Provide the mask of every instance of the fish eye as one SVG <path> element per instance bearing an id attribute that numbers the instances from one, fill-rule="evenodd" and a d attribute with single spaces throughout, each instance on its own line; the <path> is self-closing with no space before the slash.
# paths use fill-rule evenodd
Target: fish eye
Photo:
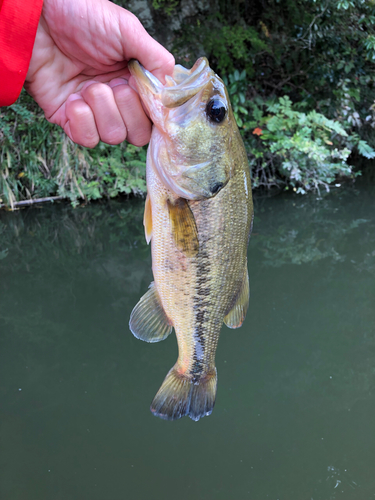
<path id="1" fill-rule="evenodd" d="M 226 115 L 226 107 L 224 103 L 220 100 L 218 99 L 211 99 L 213 100 L 209 101 L 206 107 L 206 113 L 210 121 L 214 122 L 215 123 L 221 123 L 224 119 Z"/>

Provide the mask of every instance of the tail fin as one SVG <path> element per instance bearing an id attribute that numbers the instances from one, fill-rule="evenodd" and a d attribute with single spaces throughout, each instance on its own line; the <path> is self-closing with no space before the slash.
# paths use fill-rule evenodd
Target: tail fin
<path id="1" fill-rule="evenodd" d="M 198 383 L 193 383 L 188 377 L 181 375 L 174 366 L 169 372 L 151 404 L 151 410 L 154 415 L 167 420 L 175 420 L 187 415 L 193 420 L 197 421 L 202 417 L 207 416 L 211 414 L 215 403 L 217 384 L 217 372 L 215 368 L 206 375 L 200 379 Z"/>

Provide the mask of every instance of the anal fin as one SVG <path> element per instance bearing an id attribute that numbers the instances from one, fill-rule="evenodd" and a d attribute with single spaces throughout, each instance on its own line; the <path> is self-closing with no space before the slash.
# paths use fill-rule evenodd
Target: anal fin
<path id="1" fill-rule="evenodd" d="M 155 284 L 153 281 L 150 285 L 149 290 L 142 296 L 140 300 L 134 308 L 131 314 L 129 324 L 130 329 L 135 337 L 141 340 L 151 343 L 158 342 L 165 339 L 172 331 L 172 325 L 171 325 L 161 303 Z"/>
<path id="2" fill-rule="evenodd" d="M 240 327 L 245 319 L 248 308 L 249 302 L 249 280 L 247 268 L 247 265 L 246 265 L 244 277 L 240 290 L 235 303 L 230 312 L 226 315 L 224 319 L 224 323 L 230 328 L 234 329 Z"/>
<path id="3" fill-rule="evenodd" d="M 169 216 L 172 228 L 172 232 L 176 246 L 181 251 L 188 257 L 194 257 L 197 253 L 199 249 L 198 233 L 195 219 L 187 200 L 179 197 L 176 201 L 172 202 L 167 200 L 169 212 Z"/>

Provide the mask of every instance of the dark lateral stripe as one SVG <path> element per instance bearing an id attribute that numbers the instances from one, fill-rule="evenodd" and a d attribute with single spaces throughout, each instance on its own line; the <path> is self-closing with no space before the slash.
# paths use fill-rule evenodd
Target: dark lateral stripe
<path id="1" fill-rule="evenodd" d="M 210 280 L 209 276 L 211 268 L 208 254 L 204 247 L 204 242 L 199 251 L 197 258 L 197 276 L 194 300 L 195 319 L 194 340 L 194 347 L 193 362 L 191 371 L 193 377 L 193 381 L 198 381 L 205 367 L 204 358 L 205 360 L 206 344 L 205 334 L 207 331 L 206 324 L 208 320 L 207 315 L 209 311 L 209 300 L 207 300 L 211 293 Z"/>

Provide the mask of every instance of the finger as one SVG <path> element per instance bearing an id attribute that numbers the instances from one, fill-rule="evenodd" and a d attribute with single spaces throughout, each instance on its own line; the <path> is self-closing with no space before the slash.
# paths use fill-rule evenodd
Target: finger
<path id="1" fill-rule="evenodd" d="M 109 84 L 112 89 L 118 109 L 126 126 L 127 132 L 127 141 L 137 146 L 143 146 L 149 142 L 151 134 L 151 123 L 146 115 L 138 96 L 138 94 L 127 84 L 126 80 L 120 79 L 114 79 Z"/>
<path id="2" fill-rule="evenodd" d="M 126 127 L 116 103 L 112 89 L 106 84 L 97 82 L 85 87 L 80 91 L 82 96 L 91 109 L 95 118 L 96 126 L 101 140 L 108 144 L 118 144 L 125 140 L 127 135 Z"/>
<path id="3" fill-rule="evenodd" d="M 99 136 L 96 125 L 94 115 L 88 104 L 84 100 L 82 97 L 76 94 L 73 94 L 67 98 L 65 109 L 67 120 L 64 125 L 64 130 L 71 139 L 76 143 L 84 147 L 93 148 L 99 143 Z"/>
<path id="4" fill-rule="evenodd" d="M 133 58 L 138 60 L 145 68 L 151 72 L 165 84 L 165 74 L 172 74 L 175 63 L 174 56 L 149 35 L 140 22 L 134 15 L 122 8 L 119 12 L 120 27 L 122 38 L 123 48 L 125 59 L 129 60 Z"/>

